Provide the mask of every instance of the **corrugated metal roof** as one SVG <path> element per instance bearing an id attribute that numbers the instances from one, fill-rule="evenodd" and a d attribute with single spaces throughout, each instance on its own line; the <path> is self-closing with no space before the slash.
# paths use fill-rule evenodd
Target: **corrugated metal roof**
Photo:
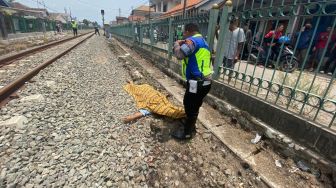
<path id="1" fill-rule="evenodd" d="M 148 13 L 149 9 L 149 6 L 143 5 L 139 7 L 134 9 L 134 10 L 143 11 L 147 11 Z M 155 11 L 154 10 L 154 8 L 151 8 L 151 12 Z"/>
<path id="2" fill-rule="evenodd" d="M 182 3 L 174 7 L 170 10 L 164 14 L 164 16 L 169 15 L 171 15 L 178 12 L 182 11 L 183 9 L 184 4 Z M 188 0 L 186 5 L 186 9 L 188 9 L 202 2 L 202 0 Z"/>
<path id="3" fill-rule="evenodd" d="M 11 2 L 11 7 L 19 9 L 29 9 L 31 8 L 27 6 L 17 2 L 13 2 L 12 4 Z"/>

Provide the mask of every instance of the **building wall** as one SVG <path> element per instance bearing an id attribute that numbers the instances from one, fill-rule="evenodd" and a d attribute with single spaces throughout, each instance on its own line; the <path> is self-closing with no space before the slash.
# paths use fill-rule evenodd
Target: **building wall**
<path id="1" fill-rule="evenodd" d="M 152 0 L 151 2 L 155 7 L 155 11 L 158 12 L 163 12 L 163 8 L 165 4 L 167 6 L 167 10 L 165 11 L 168 11 L 180 3 L 181 3 L 181 0 Z"/>

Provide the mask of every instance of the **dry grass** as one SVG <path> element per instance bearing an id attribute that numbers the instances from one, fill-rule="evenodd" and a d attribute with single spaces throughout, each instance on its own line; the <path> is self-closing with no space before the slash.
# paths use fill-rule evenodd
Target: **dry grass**
<path id="1" fill-rule="evenodd" d="M 25 43 L 15 43 L 17 44 L 13 44 L 10 46 L 11 50 L 15 51 L 19 51 L 23 50 L 27 48 L 27 44 Z"/>
<path id="2" fill-rule="evenodd" d="M 320 99 L 318 98 L 323 98 L 325 95 L 327 99 L 335 99 L 335 94 L 333 93 L 335 82 L 333 83 L 332 88 L 329 89 L 326 96 L 328 82 L 319 78 L 313 80 L 313 76 L 310 74 L 303 73 L 299 79 L 299 73 L 290 74 L 286 74 L 282 72 L 278 72 L 275 78 L 275 82 L 281 85 L 283 82 L 283 85 L 289 88 L 295 88 L 296 92 L 292 99 L 296 100 L 290 100 L 290 98 L 285 96 L 291 96 L 291 90 L 285 88 L 282 94 L 284 95 L 279 98 L 279 102 L 284 105 L 288 105 L 288 102 L 290 108 L 296 112 L 300 112 L 304 103 L 305 99 L 305 95 L 303 94 L 309 93 L 316 97 L 310 97 L 306 100 L 306 104 L 303 109 L 302 114 L 306 116 L 312 117 L 315 115 L 316 111 L 320 105 Z"/>
<path id="3" fill-rule="evenodd" d="M 48 43 L 49 42 L 49 38 L 48 40 L 47 36 L 44 35 L 43 39 L 42 39 L 44 43 Z"/>

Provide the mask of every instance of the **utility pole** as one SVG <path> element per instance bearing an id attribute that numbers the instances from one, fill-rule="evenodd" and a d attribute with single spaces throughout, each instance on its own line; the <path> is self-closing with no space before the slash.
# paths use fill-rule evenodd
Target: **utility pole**
<path id="1" fill-rule="evenodd" d="M 44 8 L 46 12 L 46 16 L 48 16 L 48 14 L 46 6 L 44 0 L 42 0 L 42 3 Z M 44 34 L 46 31 L 46 24 L 44 20 L 42 24 L 43 30 Z"/>
<path id="2" fill-rule="evenodd" d="M 121 17 L 121 8 L 119 8 L 119 17 Z"/>
<path id="3" fill-rule="evenodd" d="M 70 18 L 72 21 L 72 16 L 70 7 L 69 8 Z"/>
<path id="4" fill-rule="evenodd" d="M 46 9 L 47 10 L 44 0 L 42 0 L 42 2 L 45 10 Z"/>
<path id="5" fill-rule="evenodd" d="M 101 10 L 101 12 L 103 24 L 104 35 L 105 37 L 105 30 L 104 17 L 104 10 Z"/>
<path id="6" fill-rule="evenodd" d="M 187 0 L 184 0 L 183 11 L 183 18 L 185 18 L 186 12 L 186 8 Z"/>

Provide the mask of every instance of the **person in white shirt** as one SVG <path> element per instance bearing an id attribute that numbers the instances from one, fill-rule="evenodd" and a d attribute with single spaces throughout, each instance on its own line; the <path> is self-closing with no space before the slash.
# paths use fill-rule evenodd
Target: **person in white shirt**
<path id="1" fill-rule="evenodd" d="M 224 44 L 224 52 L 223 50 L 224 56 L 223 65 L 226 69 L 230 69 L 229 79 L 228 82 L 230 82 L 232 77 L 233 72 L 235 63 L 239 60 L 241 51 L 242 51 L 245 40 L 245 36 L 244 31 L 243 29 L 238 27 L 238 25 L 239 19 L 235 16 L 234 15 L 230 17 L 230 23 L 229 28 L 225 31 L 224 29 L 221 31 L 224 31 L 228 33 L 225 35 Z"/>

